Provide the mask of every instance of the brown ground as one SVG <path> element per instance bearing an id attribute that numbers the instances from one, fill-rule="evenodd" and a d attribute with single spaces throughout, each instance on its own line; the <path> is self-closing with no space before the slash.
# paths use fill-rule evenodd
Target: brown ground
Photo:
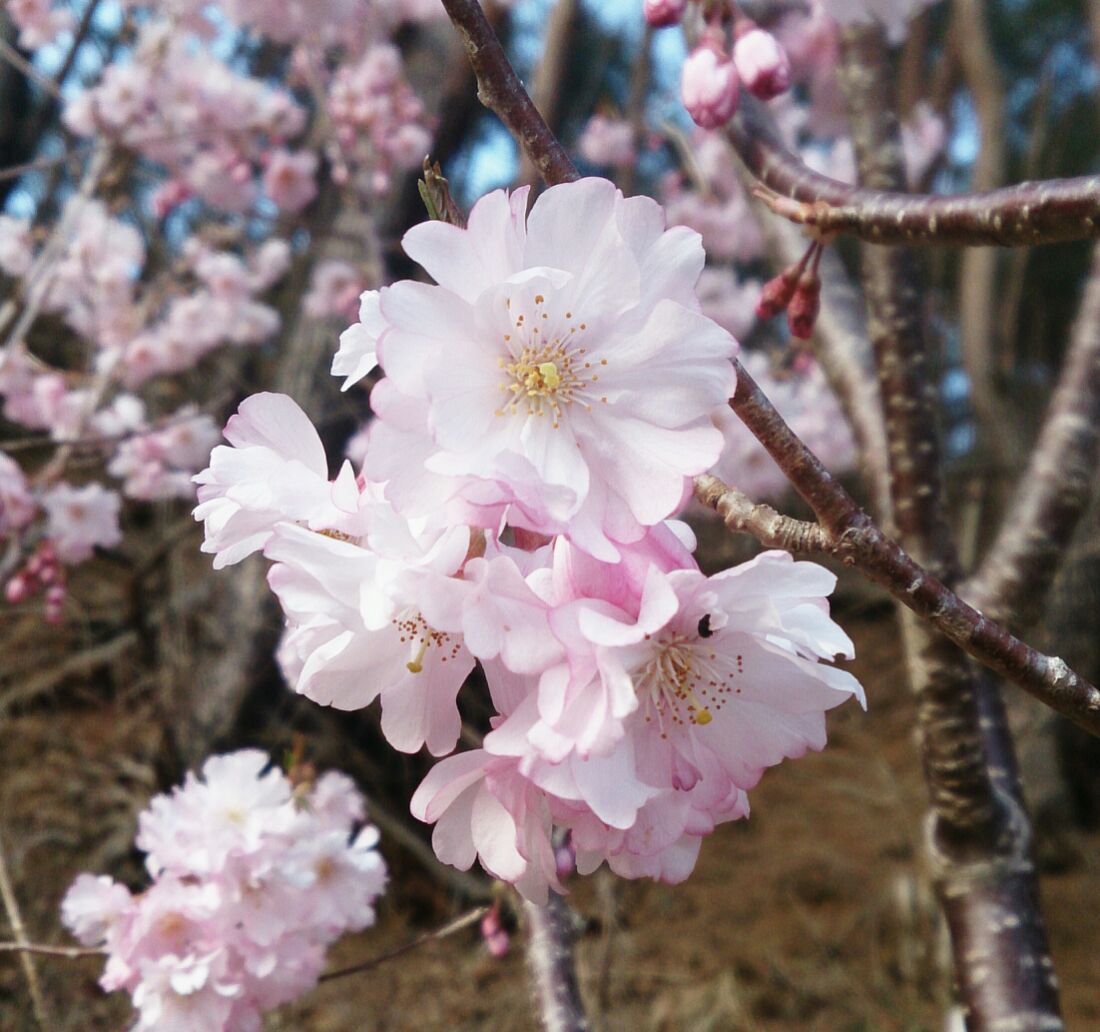
<path id="1" fill-rule="evenodd" d="M 574 887 L 572 903 L 589 923 L 579 952 L 583 988 L 597 1028 L 607 1030 L 820 1030 L 824 1032 L 913 1032 L 941 1029 L 949 999 L 943 933 L 919 867 L 923 791 L 912 741 L 912 710 L 900 671 L 891 617 L 882 612 L 844 621 L 857 640 L 858 669 L 868 688 L 870 712 L 849 705 L 833 715 L 828 750 L 770 772 L 754 795 L 752 820 L 723 828 L 706 844 L 695 876 L 681 888 L 593 879 Z M 58 898 L 76 871 L 117 865 L 133 829 L 132 812 L 149 794 L 153 773 L 142 761 L 146 720 L 122 704 L 89 706 L 76 697 L 0 724 L 0 825 L 31 935 L 39 941 L 65 941 L 55 916 Z M 307 1032 L 535 1029 L 520 948 L 501 962 L 490 959 L 472 932 L 463 932 L 360 975 L 331 982 L 268 1020 L 268 1029 Z M 1095 954 L 1100 835 L 1076 839 L 1077 863 L 1044 879 L 1044 897 L 1070 1030 L 1100 1029 L 1100 963 Z M 394 880 L 379 926 L 340 945 L 332 960 L 343 965 L 387 950 L 456 914 L 405 856 L 390 848 Z M 94 984 L 98 961 L 39 959 L 38 965 L 57 1030 L 122 1032 L 127 1025 L 125 1000 L 105 1001 Z M 0 956 L 0 1031 L 32 1030 L 22 976 L 14 959 Z M 618 892 L 617 919 L 609 897 Z"/>

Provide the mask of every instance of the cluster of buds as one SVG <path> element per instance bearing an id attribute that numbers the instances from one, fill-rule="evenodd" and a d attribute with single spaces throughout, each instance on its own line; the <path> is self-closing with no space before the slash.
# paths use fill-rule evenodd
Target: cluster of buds
<path id="1" fill-rule="evenodd" d="M 736 111 L 742 86 L 760 100 L 770 100 L 789 89 L 791 74 L 787 53 L 773 35 L 760 27 L 728 0 L 694 0 L 702 3 L 707 28 L 684 64 L 681 82 L 681 91 L 684 104 L 695 123 L 705 129 L 716 129 L 730 120 Z M 680 23 L 686 12 L 688 0 L 645 0 L 644 12 L 647 23 L 654 27 L 667 27 Z M 728 47 L 727 24 L 732 24 L 732 54 Z"/>
<path id="2" fill-rule="evenodd" d="M 796 338 L 803 340 L 810 339 L 820 308 L 820 290 L 819 264 L 823 246 L 815 241 L 807 250 L 799 262 L 785 269 L 777 276 L 765 284 L 756 307 L 757 316 L 761 319 L 770 319 L 786 310 L 790 333 Z"/>
<path id="3" fill-rule="evenodd" d="M 44 591 L 45 618 L 51 625 L 62 622 L 64 605 L 67 593 L 65 572 L 52 540 L 45 540 L 38 547 L 24 566 L 7 581 L 4 591 L 7 603 L 15 605 L 29 601 L 40 591 Z"/>

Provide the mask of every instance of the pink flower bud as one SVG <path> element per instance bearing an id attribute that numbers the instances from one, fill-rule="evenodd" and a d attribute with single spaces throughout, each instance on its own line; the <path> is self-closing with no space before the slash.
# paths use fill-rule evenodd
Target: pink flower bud
<path id="1" fill-rule="evenodd" d="M 510 945 L 510 938 L 507 932 L 502 930 L 485 938 L 487 950 L 494 959 L 500 959 L 507 955 Z"/>
<path id="2" fill-rule="evenodd" d="M 564 843 L 556 847 L 554 852 L 556 872 L 560 880 L 567 879 L 575 873 L 576 867 L 576 854 L 571 842 L 567 839 Z"/>
<path id="3" fill-rule="evenodd" d="M 760 28 L 752 28 L 736 40 L 733 52 L 733 61 L 741 81 L 750 92 L 760 99 L 768 101 L 789 89 L 791 75 L 789 60 L 784 49 L 774 36 Z"/>
<path id="4" fill-rule="evenodd" d="M 498 905 L 494 904 L 492 908 L 485 914 L 480 923 L 480 930 L 488 951 L 493 958 L 500 959 L 508 953 L 511 938 L 501 922 Z"/>
<path id="5" fill-rule="evenodd" d="M 647 23 L 654 28 L 668 27 L 680 23 L 686 8 L 686 0 L 644 0 L 644 16 Z"/>
<path id="6" fill-rule="evenodd" d="M 808 270 L 801 277 L 787 310 L 789 330 L 794 337 L 805 340 L 811 337 L 820 307 L 820 281 L 815 270 Z"/>
<path id="7" fill-rule="evenodd" d="M 711 46 L 704 44 L 691 53 L 684 64 L 681 81 L 681 92 L 684 105 L 697 125 L 705 129 L 715 129 L 727 123 L 737 109 L 739 97 L 739 79 L 733 62 Z"/>
<path id="8" fill-rule="evenodd" d="M 785 270 L 779 275 L 768 281 L 763 288 L 755 310 L 759 319 L 769 319 L 786 309 L 790 302 L 798 282 L 800 267 L 796 265 Z"/>
<path id="9" fill-rule="evenodd" d="M 5 587 L 5 597 L 9 604 L 15 605 L 24 601 L 29 597 L 31 592 L 29 583 L 25 577 L 20 574 L 17 574 L 9 579 Z"/>

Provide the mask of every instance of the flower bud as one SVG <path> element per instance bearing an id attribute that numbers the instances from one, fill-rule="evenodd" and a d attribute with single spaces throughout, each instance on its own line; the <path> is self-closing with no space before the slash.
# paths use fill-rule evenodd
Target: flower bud
<path id="1" fill-rule="evenodd" d="M 761 100 L 769 100 L 783 93 L 789 88 L 791 75 L 789 61 L 785 50 L 773 35 L 755 26 L 739 37 L 734 45 L 733 61 L 741 81 L 750 92 Z"/>
<path id="2" fill-rule="evenodd" d="M 681 81 L 681 92 L 684 105 L 697 125 L 705 129 L 715 129 L 727 123 L 737 109 L 739 97 L 739 79 L 733 62 L 725 55 L 711 45 L 703 44 L 691 53 L 684 64 Z"/>
<path id="3" fill-rule="evenodd" d="M 668 27 L 680 23 L 686 8 L 686 0 L 644 0 L 644 16 L 647 23 L 654 28 Z"/>
<path id="4" fill-rule="evenodd" d="M 809 339 L 812 333 L 820 307 L 820 280 L 815 270 L 810 269 L 802 274 L 787 309 L 789 330 L 794 337 L 804 340 Z"/>
<path id="5" fill-rule="evenodd" d="M 556 872 L 560 880 L 564 880 L 572 876 L 576 871 L 576 851 L 568 837 L 564 842 L 555 847 L 554 853 Z"/>
<path id="6" fill-rule="evenodd" d="M 787 309 L 796 288 L 800 274 L 800 265 L 795 265 L 786 269 L 780 274 L 767 282 L 764 286 L 756 306 L 756 313 L 759 319 L 770 319 Z"/>
<path id="7" fill-rule="evenodd" d="M 31 591 L 31 587 L 26 578 L 22 574 L 17 574 L 10 578 L 5 586 L 5 597 L 8 603 L 14 605 L 25 601 L 30 595 Z"/>

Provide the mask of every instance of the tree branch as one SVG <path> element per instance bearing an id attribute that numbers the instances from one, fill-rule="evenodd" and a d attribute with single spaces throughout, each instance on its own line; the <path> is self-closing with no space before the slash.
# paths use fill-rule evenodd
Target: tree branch
<path id="1" fill-rule="evenodd" d="M 1100 176 L 1032 182 L 966 195 L 913 195 L 892 190 L 850 186 L 815 172 L 787 149 L 777 131 L 768 126 L 759 101 L 743 92 L 738 113 L 728 127 L 729 137 L 745 165 L 766 188 L 761 197 L 775 213 L 825 233 L 848 233 L 874 244 L 907 243 L 928 244 L 1026 246 L 1100 236 Z"/>
<path id="2" fill-rule="evenodd" d="M 442 0 L 444 7 L 464 43 L 478 82 L 478 95 L 483 105 L 495 113 L 519 142 L 523 151 L 547 183 L 554 184 L 578 179 L 578 173 L 564 149 L 553 135 L 513 70 L 496 35 L 477 0 Z"/>
<path id="3" fill-rule="evenodd" d="M 1100 449 L 1100 244 L 1093 251 L 1092 264 L 1064 363 L 1042 430 L 999 533 L 979 571 L 965 592 L 986 615 L 1015 629 L 1035 623 L 1077 525 L 1090 500 Z"/>
<path id="4" fill-rule="evenodd" d="M 538 998 L 540 1014 L 545 1032 L 585 1032 L 590 1027 L 584 1012 L 576 977 L 573 950 L 574 931 L 571 914 L 563 898 L 551 890 L 547 906 L 540 906 L 524 900 L 524 910 L 529 927 L 528 959 Z"/>

